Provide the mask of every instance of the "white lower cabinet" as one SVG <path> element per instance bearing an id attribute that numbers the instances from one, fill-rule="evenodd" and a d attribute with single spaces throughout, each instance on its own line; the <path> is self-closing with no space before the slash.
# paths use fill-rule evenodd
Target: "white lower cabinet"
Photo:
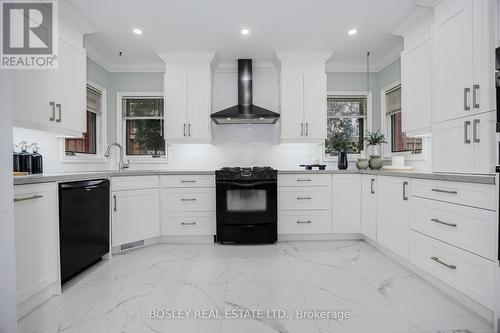
<path id="1" fill-rule="evenodd" d="M 159 205 L 160 197 L 158 188 L 117 191 L 112 191 L 112 246 L 118 246 L 133 242 L 147 239 L 159 236 L 160 213 L 160 209 Z"/>
<path id="2" fill-rule="evenodd" d="M 361 176 L 357 174 L 350 174 L 348 175 L 334 175 L 333 178 L 332 188 L 333 208 L 332 231 L 335 233 L 361 233 L 361 198 L 360 194 L 361 186 Z"/>
<path id="3" fill-rule="evenodd" d="M 369 175 L 362 175 L 361 180 L 361 231 L 363 235 L 369 238 L 374 241 L 378 240 L 377 239 L 377 176 Z"/>
<path id="4" fill-rule="evenodd" d="M 15 235 L 16 263 L 16 288 L 18 311 L 18 318 L 24 315 L 59 291 L 59 249 L 58 245 L 59 235 L 57 205 L 57 183 L 45 183 L 47 184 L 23 185 L 15 186 L 14 193 Z"/>
<path id="5" fill-rule="evenodd" d="M 409 202 L 409 178 L 397 177 L 384 177 L 378 177 L 377 186 L 378 190 L 377 197 L 377 241 L 384 246 L 402 257 L 407 259 L 408 255 L 410 207 Z"/>
<path id="6" fill-rule="evenodd" d="M 279 216 L 279 234 L 322 234 L 331 232 L 331 212 L 328 210 L 319 210 L 315 211 L 280 211 Z"/>
<path id="7" fill-rule="evenodd" d="M 197 235 L 195 236 L 211 235 L 215 234 L 215 212 L 191 212 L 187 211 L 181 212 L 177 212 L 163 211 L 161 217 L 161 231 L 162 235 Z"/>

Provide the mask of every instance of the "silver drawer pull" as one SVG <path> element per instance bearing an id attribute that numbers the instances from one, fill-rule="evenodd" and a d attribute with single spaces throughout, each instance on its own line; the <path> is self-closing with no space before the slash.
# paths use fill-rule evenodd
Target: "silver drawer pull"
<path id="1" fill-rule="evenodd" d="M 458 191 L 443 190 L 441 189 L 431 189 L 431 191 L 441 193 L 454 194 L 458 194 Z"/>
<path id="2" fill-rule="evenodd" d="M 433 257 L 429 258 L 436 262 L 450 269 L 455 270 L 457 267 L 454 265 L 448 264 L 442 261 L 437 257 Z"/>
<path id="3" fill-rule="evenodd" d="M 297 197 L 297 200 L 310 200 L 313 198 L 309 197 Z"/>
<path id="4" fill-rule="evenodd" d="M 14 198 L 14 202 L 26 201 L 31 200 L 43 198 L 43 195 L 34 195 L 32 196 L 20 198 Z"/>
<path id="5" fill-rule="evenodd" d="M 309 179 L 297 179 L 297 182 L 310 182 L 313 180 Z"/>
<path id="6" fill-rule="evenodd" d="M 196 201 L 196 198 L 181 198 L 181 201 Z"/>
<path id="7" fill-rule="evenodd" d="M 299 224 L 309 224 L 313 222 L 311 220 L 301 221 L 297 220 L 299 221 L 295 221 Z"/>
<path id="8" fill-rule="evenodd" d="M 457 224 L 445 222 L 440 220 L 437 218 L 431 218 L 430 221 L 441 224 L 446 225 L 452 227 L 457 227 Z"/>
<path id="9" fill-rule="evenodd" d="M 196 183 L 196 180 L 182 180 L 179 182 L 184 183 Z"/>
<path id="10" fill-rule="evenodd" d="M 187 226 L 188 225 L 196 225 L 196 222 L 181 222 L 181 225 Z"/>

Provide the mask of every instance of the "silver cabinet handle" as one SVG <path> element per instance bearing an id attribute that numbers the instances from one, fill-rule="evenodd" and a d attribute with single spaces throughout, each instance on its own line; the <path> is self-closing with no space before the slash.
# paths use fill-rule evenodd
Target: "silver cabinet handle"
<path id="1" fill-rule="evenodd" d="M 62 120 L 62 108 L 61 104 L 56 104 L 56 108 L 58 109 L 58 119 L 57 117 L 56 122 L 60 123 Z"/>
<path id="2" fill-rule="evenodd" d="M 55 102 L 49 102 L 49 104 L 51 111 L 51 117 L 48 119 L 51 121 L 55 121 Z"/>
<path id="3" fill-rule="evenodd" d="M 410 184 L 406 181 L 404 181 L 403 184 L 403 200 L 406 201 L 408 200 L 407 191 L 406 192 L 407 185 Z"/>
<path id="4" fill-rule="evenodd" d="M 179 182 L 184 183 L 196 183 L 196 180 L 182 180 Z"/>
<path id="5" fill-rule="evenodd" d="M 375 194 L 374 185 L 375 180 L 373 177 L 371 180 L 370 186 L 370 190 L 371 194 Z"/>
<path id="6" fill-rule="evenodd" d="M 477 97 L 480 86 L 476 84 L 474 85 L 473 86 L 473 108 L 477 108 L 476 109 L 480 108 L 480 104 L 478 102 L 478 97 Z"/>
<path id="7" fill-rule="evenodd" d="M 188 127 L 188 136 L 191 136 L 191 125 L 189 122 Z"/>
<path id="8" fill-rule="evenodd" d="M 184 122 L 183 127 L 183 136 L 186 136 L 186 125 Z"/>
<path id="9" fill-rule="evenodd" d="M 295 221 L 299 224 L 311 224 L 312 222 L 311 220 L 301 221 L 299 220 Z"/>
<path id="10" fill-rule="evenodd" d="M 429 220 L 435 223 L 441 224 L 452 227 L 457 227 L 457 224 L 445 222 L 440 220 L 437 218 L 432 218 Z"/>
<path id="11" fill-rule="evenodd" d="M 470 144 L 471 142 L 469 138 L 468 137 L 468 126 L 472 123 L 469 121 L 464 121 L 464 143 L 466 144 Z"/>
<path id="12" fill-rule="evenodd" d="M 181 201 L 196 201 L 196 198 L 181 198 Z"/>
<path id="13" fill-rule="evenodd" d="M 310 182 L 313 180 L 309 179 L 297 179 L 297 182 Z"/>
<path id="14" fill-rule="evenodd" d="M 469 103 L 468 101 L 470 92 L 470 88 L 464 88 L 464 109 L 465 111 L 469 111 L 470 109 Z"/>
<path id="15" fill-rule="evenodd" d="M 305 135 L 308 136 L 309 131 L 309 127 L 307 121 L 305 125 L 306 130 Z"/>
<path id="16" fill-rule="evenodd" d="M 181 222 L 181 225 L 187 226 L 188 225 L 196 225 L 196 222 Z"/>
<path id="17" fill-rule="evenodd" d="M 116 212 L 117 210 L 117 204 L 116 195 L 113 195 L 114 206 L 113 211 Z"/>
<path id="18" fill-rule="evenodd" d="M 476 143 L 480 143 L 480 140 L 478 136 L 478 132 L 480 121 L 480 119 L 474 119 L 473 122 L 473 142 Z"/>
<path id="19" fill-rule="evenodd" d="M 18 198 L 14 198 L 14 202 L 18 202 L 31 200 L 43 198 L 43 195 L 31 195 L 33 196 Z"/>
<path id="20" fill-rule="evenodd" d="M 432 260 L 450 269 L 455 270 L 457 267 L 454 265 L 448 264 L 442 261 L 437 257 L 434 256 L 430 258 L 432 259 Z"/>
<path id="21" fill-rule="evenodd" d="M 304 125 L 305 124 L 301 123 L 301 136 L 304 136 Z"/>
<path id="22" fill-rule="evenodd" d="M 458 191 L 445 190 L 434 188 L 430 190 L 433 192 L 443 193 L 450 194 L 458 194 Z"/>
<path id="23" fill-rule="evenodd" d="M 310 200 L 313 198 L 309 197 L 297 197 L 297 200 Z"/>

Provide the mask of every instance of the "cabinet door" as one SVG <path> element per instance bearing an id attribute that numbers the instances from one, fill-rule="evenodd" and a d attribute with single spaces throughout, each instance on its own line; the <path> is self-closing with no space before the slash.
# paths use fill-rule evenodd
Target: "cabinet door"
<path id="1" fill-rule="evenodd" d="M 209 76 L 194 76 L 190 75 L 188 81 L 188 128 L 187 133 L 190 141 L 203 142 L 209 142 L 211 137 L 210 117 L 211 103 L 211 80 Z"/>
<path id="2" fill-rule="evenodd" d="M 188 97 L 188 92 L 187 73 L 167 73 L 165 76 L 165 101 L 166 123 L 166 128 L 165 132 L 167 141 L 187 141 L 187 133 Z"/>
<path id="3" fill-rule="evenodd" d="M 113 192 L 113 198 L 112 206 L 113 210 L 112 219 L 112 239 L 113 247 L 132 242 L 159 236 L 159 189 L 144 189 L 142 190 L 137 190 Z"/>
<path id="4" fill-rule="evenodd" d="M 401 68 L 402 92 L 402 101 L 403 131 L 407 133 L 423 134 L 430 133 L 432 121 L 432 100 L 431 63 L 431 42 L 429 38 L 426 41 L 412 49 L 401 52 Z"/>
<path id="5" fill-rule="evenodd" d="M 361 233 L 361 198 L 360 194 L 361 184 L 361 177 L 358 175 L 333 175 L 333 209 L 332 232 L 337 233 Z"/>
<path id="6" fill-rule="evenodd" d="M 58 240 L 59 236 L 57 214 L 57 190 L 55 182 L 48 184 L 15 186 L 14 206 L 15 210 L 15 233 L 17 288 L 17 300 L 18 304 L 28 299 L 58 281 Z"/>
<path id="7" fill-rule="evenodd" d="M 361 194 L 362 205 L 361 214 L 361 231 L 364 235 L 372 240 L 376 241 L 377 239 L 376 235 L 377 229 L 377 177 L 370 175 L 362 175 Z"/>
<path id="8" fill-rule="evenodd" d="M 495 154 L 496 144 L 495 136 L 496 124 L 496 112 L 488 112 L 475 116 L 472 122 L 473 130 L 472 138 L 474 150 L 473 161 L 475 173 L 481 173 L 486 174 L 495 172 L 495 160 L 496 152 Z"/>
<path id="9" fill-rule="evenodd" d="M 326 137 L 326 98 L 325 85 L 326 75 L 306 75 L 304 77 L 304 110 L 305 132 L 305 138 L 309 141 L 323 141 Z"/>
<path id="10" fill-rule="evenodd" d="M 433 165 L 433 171 L 438 172 L 447 172 L 468 173 L 473 172 L 474 166 L 473 155 L 472 132 L 472 118 L 468 117 L 434 124 L 433 133 L 432 155 Z"/>
<path id="11" fill-rule="evenodd" d="M 299 141 L 303 139 L 305 134 L 304 113 L 304 108 L 303 91 L 304 87 L 303 80 L 303 75 L 300 73 L 283 73 L 281 83 L 281 113 L 280 117 L 281 125 L 281 139 L 284 140 Z"/>
<path id="12" fill-rule="evenodd" d="M 384 177 L 377 178 L 378 187 L 377 200 L 377 241 L 384 246 L 404 258 L 408 259 L 409 243 L 409 213 L 410 209 L 409 200 L 409 179 L 400 177 Z"/>
<path id="13" fill-rule="evenodd" d="M 86 130 L 86 55 L 85 50 L 81 47 L 77 47 L 69 43 L 62 39 L 59 39 L 59 58 L 58 69 L 53 71 L 53 77 L 54 95 L 53 100 L 56 104 L 56 131 L 59 133 L 74 136 L 81 136 Z"/>
<path id="14" fill-rule="evenodd" d="M 473 69 L 473 0 L 443 0 L 435 8 L 435 21 L 433 33 L 434 75 L 435 79 L 434 90 L 434 121 L 442 121 L 465 116 L 473 113 L 472 102 Z"/>

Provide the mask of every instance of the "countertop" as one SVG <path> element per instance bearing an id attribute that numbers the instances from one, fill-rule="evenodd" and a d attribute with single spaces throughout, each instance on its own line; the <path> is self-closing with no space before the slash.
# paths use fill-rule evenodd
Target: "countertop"
<path id="1" fill-rule="evenodd" d="M 214 171 L 186 170 L 129 170 L 123 171 L 110 170 L 106 171 L 93 171 L 51 174 L 20 176 L 14 177 L 14 185 L 20 185 L 53 182 L 65 182 L 114 177 L 154 175 L 214 175 Z M 385 171 L 381 170 L 362 170 L 352 169 L 350 170 L 279 170 L 279 174 L 362 174 L 401 177 L 447 181 L 487 184 L 494 185 L 496 178 L 494 174 L 488 175 L 459 174 L 443 173 L 398 172 Z"/>

